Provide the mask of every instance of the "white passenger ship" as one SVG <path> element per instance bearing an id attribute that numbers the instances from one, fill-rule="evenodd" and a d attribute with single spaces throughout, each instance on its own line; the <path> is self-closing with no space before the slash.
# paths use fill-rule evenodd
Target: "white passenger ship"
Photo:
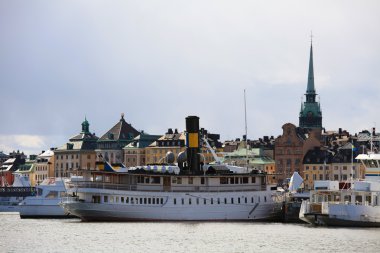
<path id="1" fill-rule="evenodd" d="M 358 155 L 356 159 L 361 161 L 365 167 L 365 180 L 361 181 L 357 180 L 352 182 L 348 182 L 341 188 L 338 181 L 317 181 L 315 184 L 315 190 L 310 192 L 310 200 L 303 201 L 301 207 L 299 218 L 311 224 L 319 225 L 338 226 L 364 226 L 362 227 L 380 226 L 380 154 L 371 153 Z"/>
<path id="2" fill-rule="evenodd" d="M 191 116 L 186 119 L 187 131 L 187 158 L 186 166 L 179 165 L 155 165 L 136 168 L 112 168 L 107 162 L 102 170 L 89 172 L 83 175 L 83 181 L 71 182 L 67 184 L 68 193 L 76 197 L 66 199 L 61 204 L 66 212 L 79 217 L 84 221 L 125 221 L 134 220 L 175 221 L 232 221 L 255 220 L 268 220 L 279 219 L 281 215 L 282 197 L 276 191 L 276 187 L 266 185 L 266 174 L 250 169 L 222 164 L 206 165 L 200 165 L 199 154 L 198 117 Z"/>

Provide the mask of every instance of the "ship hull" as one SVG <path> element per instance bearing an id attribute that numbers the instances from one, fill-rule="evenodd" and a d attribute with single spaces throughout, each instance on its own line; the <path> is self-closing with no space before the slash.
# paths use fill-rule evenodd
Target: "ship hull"
<path id="1" fill-rule="evenodd" d="M 20 209 L 18 205 L 11 205 L 3 204 L 5 205 L 0 205 L 0 212 L 19 212 Z"/>
<path id="2" fill-rule="evenodd" d="M 380 206 L 366 206 L 360 205 L 342 204 L 338 204 L 324 203 L 323 205 L 322 212 L 307 212 L 309 203 L 303 202 L 301 206 L 300 214 L 300 218 L 308 223 L 315 225 L 326 226 L 335 226 L 358 227 L 380 227 Z"/>
<path id="3" fill-rule="evenodd" d="M 84 221 L 237 221 L 256 220 L 260 221 L 269 220 L 275 220 L 279 219 L 279 214 L 281 210 L 281 205 L 265 204 L 257 206 L 254 215 L 248 213 L 255 208 L 255 206 L 251 206 L 246 208 L 231 208 L 227 207 L 213 208 L 167 208 L 161 207 L 157 208 L 149 207 L 136 207 L 134 206 L 122 207 L 115 205 L 102 205 L 91 203 L 65 203 L 64 207 L 67 213 L 80 217 Z"/>
<path id="4" fill-rule="evenodd" d="M 58 203 L 55 205 L 20 205 L 19 211 L 21 219 L 22 218 L 68 218 L 75 217 L 71 215 L 67 215 Z"/>
<path id="5" fill-rule="evenodd" d="M 113 197 L 128 196 L 134 195 L 138 199 L 147 200 L 147 203 L 136 203 L 132 204 L 120 203 L 92 203 L 89 201 L 94 193 L 82 194 L 82 201 L 65 201 L 61 204 L 64 208 L 66 213 L 79 217 L 84 221 L 187 221 L 231 221 L 266 220 L 281 221 L 282 207 L 281 201 L 275 202 L 270 199 L 270 194 L 261 192 L 261 202 L 253 201 L 250 202 L 251 198 L 245 197 L 248 193 L 191 193 L 191 196 L 186 193 L 122 192 L 117 194 L 113 193 Z M 162 202 L 148 203 L 154 196 L 159 196 L 158 199 L 162 199 Z M 227 203 L 223 200 L 231 201 L 234 197 L 235 203 Z M 254 192 L 257 200 L 260 193 Z M 264 195 L 268 196 L 264 202 Z M 240 197 L 240 203 L 237 202 Z M 221 196 L 229 196 L 224 198 Z"/>
<path id="6" fill-rule="evenodd" d="M 380 222 L 361 221 L 332 218 L 327 215 L 319 214 L 305 214 L 303 220 L 308 223 L 311 224 L 319 226 L 332 226 L 351 227 L 380 227 Z"/>

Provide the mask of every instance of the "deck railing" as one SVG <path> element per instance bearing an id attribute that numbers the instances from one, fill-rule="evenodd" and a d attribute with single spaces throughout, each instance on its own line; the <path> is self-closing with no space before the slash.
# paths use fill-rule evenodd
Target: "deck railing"
<path id="1" fill-rule="evenodd" d="M 145 191 L 168 192 L 222 192 L 255 191 L 266 191 L 266 185 L 234 185 L 212 186 L 199 185 L 193 186 L 189 185 L 179 186 L 177 185 L 173 186 L 165 186 L 158 184 L 153 184 L 149 185 L 145 184 L 136 184 L 132 185 L 122 184 L 116 184 L 100 182 L 71 182 L 67 184 L 67 188 L 72 191 L 75 191 L 79 189 L 89 188 L 104 189 L 114 190 L 133 191 Z"/>

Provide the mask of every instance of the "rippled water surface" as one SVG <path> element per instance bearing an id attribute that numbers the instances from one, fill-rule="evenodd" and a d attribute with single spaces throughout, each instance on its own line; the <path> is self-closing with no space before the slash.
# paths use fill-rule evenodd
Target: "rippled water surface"
<path id="1" fill-rule="evenodd" d="M 0 213 L 1 234 L 0 241 L 0 252 L 219 252 L 354 252 L 380 252 L 380 228 L 324 228 L 298 224 L 266 223 L 241 222 L 237 223 L 228 222 L 152 222 L 102 223 L 86 223 L 76 219 L 59 220 L 49 219 L 20 219 L 17 214 L 9 214 Z"/>

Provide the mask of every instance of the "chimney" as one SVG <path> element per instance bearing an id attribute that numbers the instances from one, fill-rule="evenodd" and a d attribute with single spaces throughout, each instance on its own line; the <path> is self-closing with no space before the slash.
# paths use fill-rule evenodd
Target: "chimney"
<path id="1" fill-rule="evenodd" d="M 375 127 L 373 127 L 372 130 L 372 135 L 375 136 L 376 134 Z"/>
<path id="2" fill-rule="evenodd" d="M 199 117 L 195 116 L 188 116 L 186 119 L 186 130 L 187 134 L 186 139 L 187 153 L 188 163 L 189 169 L 192 174 L 199 174 L 201 173 L 200 164 L 200 160 L 199 151 L 200 153 L 199 144 Z"/>
<path id="3" fill-rule="evenodd" d="M 173 132 L 172 128 L 169 128 L 167 134 L 173 134 Z"/>
<path id="4" fill-rule="evenodd" d="M 177 134 L 178 134 L 178 129 L 176 128 L 174 133 Z"/>

